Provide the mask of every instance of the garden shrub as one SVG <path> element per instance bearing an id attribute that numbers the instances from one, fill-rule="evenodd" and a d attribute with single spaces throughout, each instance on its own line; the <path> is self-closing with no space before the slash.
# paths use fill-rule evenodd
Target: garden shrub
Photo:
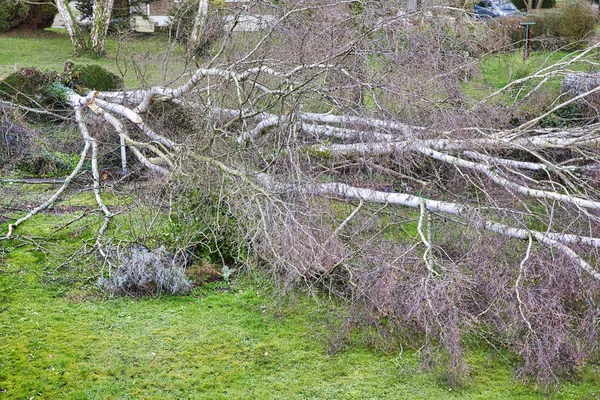
<path id="1" fill-rule="evenodd" d="M 184 266 L 177 263 L 177 259 L 163 247 L 151 250 L 143 246 L 136 246 L 123 252 L 112 255 L 118 264 L 117 269 L 108 278 L 100 277 L 97 286 L 114 294 L 129 296 L 154 296 L 162 294 L 186 294 L 192 289 L 192 285 L 186 275 Z"/>
<path id="2" fill-rule="evenodd" d="M 20 0 L 2 0 L 0 3 L 0 32 L 17 28 L 38 29 L 44 29 L 51 26 L 58 11 L 55 5 L 50 0 L 42 0 L 35 2 L 27 2 Z"/>
<path id="3" fill-rule="evenodd" d="M 596 14 L 592 8 L 587 4 L 580 1 L 569 5 L 559 10 L 548 10 L 538 13 L 533 17 L 533 21 L 537 23 L 532 27 L 532 34 L 534 38 L 539 38 L 544 37 L 549 39 L 553 39 L 557 42 L 551 46 L 544 46 L 553 48 L 565 46 L 576 47 L 581 46 L 581 42 L 587 37 L 589 33 L 594 31 L 596 24 Z"/>
<path id="4" fill-rule="evenodd" d="M 17 167 L 21 172 L 30 175 L 41 177 L 62 177 L 69 174 L 75 167 L 79 160 L 79 154 L 69 154 L 56 151 L 41 151 L 39 152 L 31 152 L 23 156 L 19 161 Z"/>
<path id="5" fill-rule="evenodd" d="M 223 195 L 217 191 L 208 191 L 201 186 L 194 187 L 186 183 L 183 187 L 179 187 L 176 199 L 173 205 L 173 210 L 177 212 L 177 217 L 172 219 L 169 229 L 172 237 L 187 238 L 187 242 L 173 243 L 173 247 L 184 248 L 192 245 L 194 257 L 207 260 L 215 264 L 225 264 L 234 265 L 245 262 L 249 251 L 244 216 L 239 215 L 239 211 L 232 204 L 235 200 Z"/>
<path id="6" fill-rule="evenodd" d="M 52 106 L 53 100 L 47 95 L 46 90 L 52 82 L 56 80 L 58 75 L 55 73 L 44 73 L 34 68 L 23 68 L 18 71 L 11 74 L 0 82 L 0 98 L 22 105 L 30 107 L 43 107 Z"/>
<path id="7" fill-rule="evenodd" d="M 0 2 L 0 32 L 7 31 L 17 26 L 23 22 L 29 10 L 29 6 L 21 1 L 17 0 L 4 0 Z"/>
<path id="8" fill-rule="evenodd" d="M 51 27 L 54 21 L 54 19 L 58 11 L 54 3 L 51 1 L 45 0 L 47 1 L 30 2 L 29 11 L 25 17 L 24 21 L 17 28 L 36 29 L 43 29 Z"/>
<path id="9" fill-rule="evenodd" d="M 525 29 L 519 24 L 526 21 L 525 17 L 520 16 L 501 18 L 494 20 L 494 23 L 490 25 L 492 29 L 492 35 L 498 38 L 505 38 L 508 43 L 514 46 L 518 46 L 524 44 L 525 34 Z"/>
<path id="10" fill-rule="evenodd" d="M 516 47 L 524 47 L 525 29 L 519 23 L 529 21 L 536 22 L 531 28 L 532 49 L 556 50 L 567 46 L 571 48 L 581 47 L 585 39 L 595 28 L 597 19 L 594 10 L 584 2 L 577 2 L 560 9 L 542 10 L 530 15 L 496 19 L 490 25 L 494 36 L 505 38 Z"/>
<path id="11" fill-rule="evenodd" d="M 54 123 L 59 119 L 58 115 L 71 114 L 71 109 L 67 103 L 67 95 L 73 90 L 84 93 L 91 89 L 104 90 L 113 90 L 123 87 L 123 82 L 121 78 L 97 65 L 75 65 L 67 62 L 68 67 L 62 75 L 53 71 L 49 72 L 43 72 L 34 68 L 23 68 L 0 81 L 0 98 L 23 106 L 51 111 L 52 114 L 27 113 L 27 120 L 31 122 Z M 50 177 L 57 176 L 63 176 L 71 172 L 77 163 L 78 155 L 73 159 L 71 154 L 66 155 L 59 152 L 46 151 L 46 146 L 39 146 L 35 149 L 29 149 L 29 138 L 33 135 L 22 134 L 25 129 L 0 120 L 0 138 L 3 142 L 0 146 L 0 150 L 6 163 L 14 159 L 14 166 L 21 171 L 29 175 Z M 101 161 L 106 161 L 106 154 L 114 161 L 114 165 L 120 165 L 120 153 L 118 147 L 114 151 L 100 154 Z"/>
<path id="12" fill-rule="evenodd" d="M 574 122 L 581 120 L 583 117 L 581 113 L 577 104 L 572 104 L 562 108 L 554 112 L 540 121 L 540 126 L 543 128 L 556 128 L 558 127 L 563 128 L 567 127 L 572 126 Z"/>
<path id="13" fill-rule="evenodd" d="M 65 72 L 63 75 L 63 80 L 66 85 L 72 88 L 89 89 L 104 91 L 119 89 L 123 88 L 124 84 L 122 78 L 111 72 L 96 64 L 85 65 L 75 64 L 68 62 L 65 67 Z"/>
<path id="14" fill-rule="evenodd" d="M 53 71 L 45 73 L 35 68 L 23 68 L 11 74 L 0 82 L 0 98 L 28 107 L 54 109 L 63 109 L 66 98 L 65 94 L 70 88 L 80 92 L 84 92 L 90 89 L 97 90 L 115 90 L 123 87 L 123 79 L 97 65 L 78 65 L 68 62 L 65 67 L 65 72 L 60 75 Z"/>
<path id="15" fill-rule="evenodd" d="M 11 159 L 19 159 L 28 149 L 30 145 L 30 140 L 34 137 L 35 133 L 24 127 L 14 123 L 0 114 L 0 161 L 4 164 Z"/>
<path id="16" fill-rule="evenodd" d="M 186 269 L 186 275 L 197 285 L 202 285 L 206 283 L 223 280 L 223 276 L 222 272 L 217 269 L 215 265 L 203 259 L 199 264 L 194 264 Z"/>

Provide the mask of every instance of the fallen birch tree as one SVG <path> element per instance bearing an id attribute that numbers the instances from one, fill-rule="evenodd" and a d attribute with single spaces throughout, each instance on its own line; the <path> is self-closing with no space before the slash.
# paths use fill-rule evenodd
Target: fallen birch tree
<path id="1" fill-rule="evenodd" d="M 219 58 L 230 46 L 226 39 L 213 58 L 176 87 L 157 86 L 127 91 L 78 93 L 65 89 L 64 100 L 70 106 L 81 137 L 80 161 L 53 196 L 9 225 L 4 239 L 12 239 L 21 225 L 56 202 L 82 169 L 85 159 L 90 159 L 94 196 L 104 218 L 95 243 L 102 256 L 113 213 L 102 203 L 98 143 L 90 127 L 105 125 L 142 167 L 171 181 L 188 182 L 177 190 L 185 195 L 188 185 L 203 183 L 205 192 L 215 192 L 243 227 L 243 247 L 285 282 L 302 282 L 312 290 L 325 289 L 349 300 L 356 311 L 345 326 L 348 331 L 355 325 L 373 324 L 384 339 L 395 330 L 426 334 L 425 359 L 436 358 L 436 349 L 443 348 L 449 370 L 458 378 L 465 372 L 461 343 L 465 334 L 477 334 L 494 343 L 500 336 L 523 359 L 526 371 L 545 383 L 579 367 L 596 352 L 600 273 L 597 263 L 600 248 L 599 123 L 561 128 L 541 128 L 537 117 L 516 127 L 469 123 L 469 109 L 436 105 L 423 114 L 424 124 L 412 115 L 426 104 L 434 104 L 439 92 L 426 99 L 404 75 L 387 69 L 388 83 L 366 66 L 357 49 L 372 51 L 369 33 L 398 24 L 398 17 L 386 18 L 356 35 L 347 34 L 348 23 L 362 17 L 332 10 L 349 4 L 341 0 L 322 18 L 345 39 L 330 48 L 312 53 L 271 59 L 267 39 L 290 40 L 292 50 L 297 43 L 276 29 L 291 29 L 293 17 L 324 9 L 301 2 L 282 14 L 279 24 L 251 44 L 229 64 Z M 161 103 L 173 106 L 193 122 L 195 129 L 178 136 L 158 127 L 149 110 Z M 572 65 L 567 59 L 532 75 L 540 82 Z M 570 60 L 592 60 L 594 45 Z M 451 88 L 458 76 L 448 74 L 443 84 Z M 422 62 L 407 63 L 406 72 L 419 70 Z M 473 109 L 487 108 L 488 97 Z M 389 319 L 392 329 L 381 325 L 381 319 Z M 460 71 L 450 60 L 447 70 Z M 413 27 L 402 32 L 410 37 Z"/>

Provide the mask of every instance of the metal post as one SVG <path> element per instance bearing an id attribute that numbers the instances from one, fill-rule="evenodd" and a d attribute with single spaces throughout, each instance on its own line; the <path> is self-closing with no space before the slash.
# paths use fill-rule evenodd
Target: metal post
<path id="1" fill-rule="evenodd" d="M 530 54 L 531 48 L 531 46 L 530 27 L 536 23 L 534 22 L 521 22 L 520 25 L 525 27 L 526 31 L 525 44 L 524 56 L 524 60 L 528 58 Z"/>

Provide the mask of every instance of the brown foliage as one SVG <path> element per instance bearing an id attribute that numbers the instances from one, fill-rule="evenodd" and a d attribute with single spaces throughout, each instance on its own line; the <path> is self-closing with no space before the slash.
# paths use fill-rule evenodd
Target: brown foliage
<path id="1" fill-rule="evenodd" d="M 201 264 L 194 264 L 186 268 L 186 274 L 191 281 L 196 285 L 203 285 L 203 284 L 222 280 L 223 276 L 216 266 L 208 262 L 203 260 Z"/>

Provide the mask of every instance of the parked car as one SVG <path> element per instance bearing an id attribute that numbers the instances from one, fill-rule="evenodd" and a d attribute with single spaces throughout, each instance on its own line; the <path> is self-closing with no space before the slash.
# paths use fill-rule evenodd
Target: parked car
<path id="1" fill-rule="evenodd" d="M 517 15 L 521 12 L 508 0 L 480 0 L 474 7 L 475 17 L 480 19 L 485 18 L 494 18 Z"/>

